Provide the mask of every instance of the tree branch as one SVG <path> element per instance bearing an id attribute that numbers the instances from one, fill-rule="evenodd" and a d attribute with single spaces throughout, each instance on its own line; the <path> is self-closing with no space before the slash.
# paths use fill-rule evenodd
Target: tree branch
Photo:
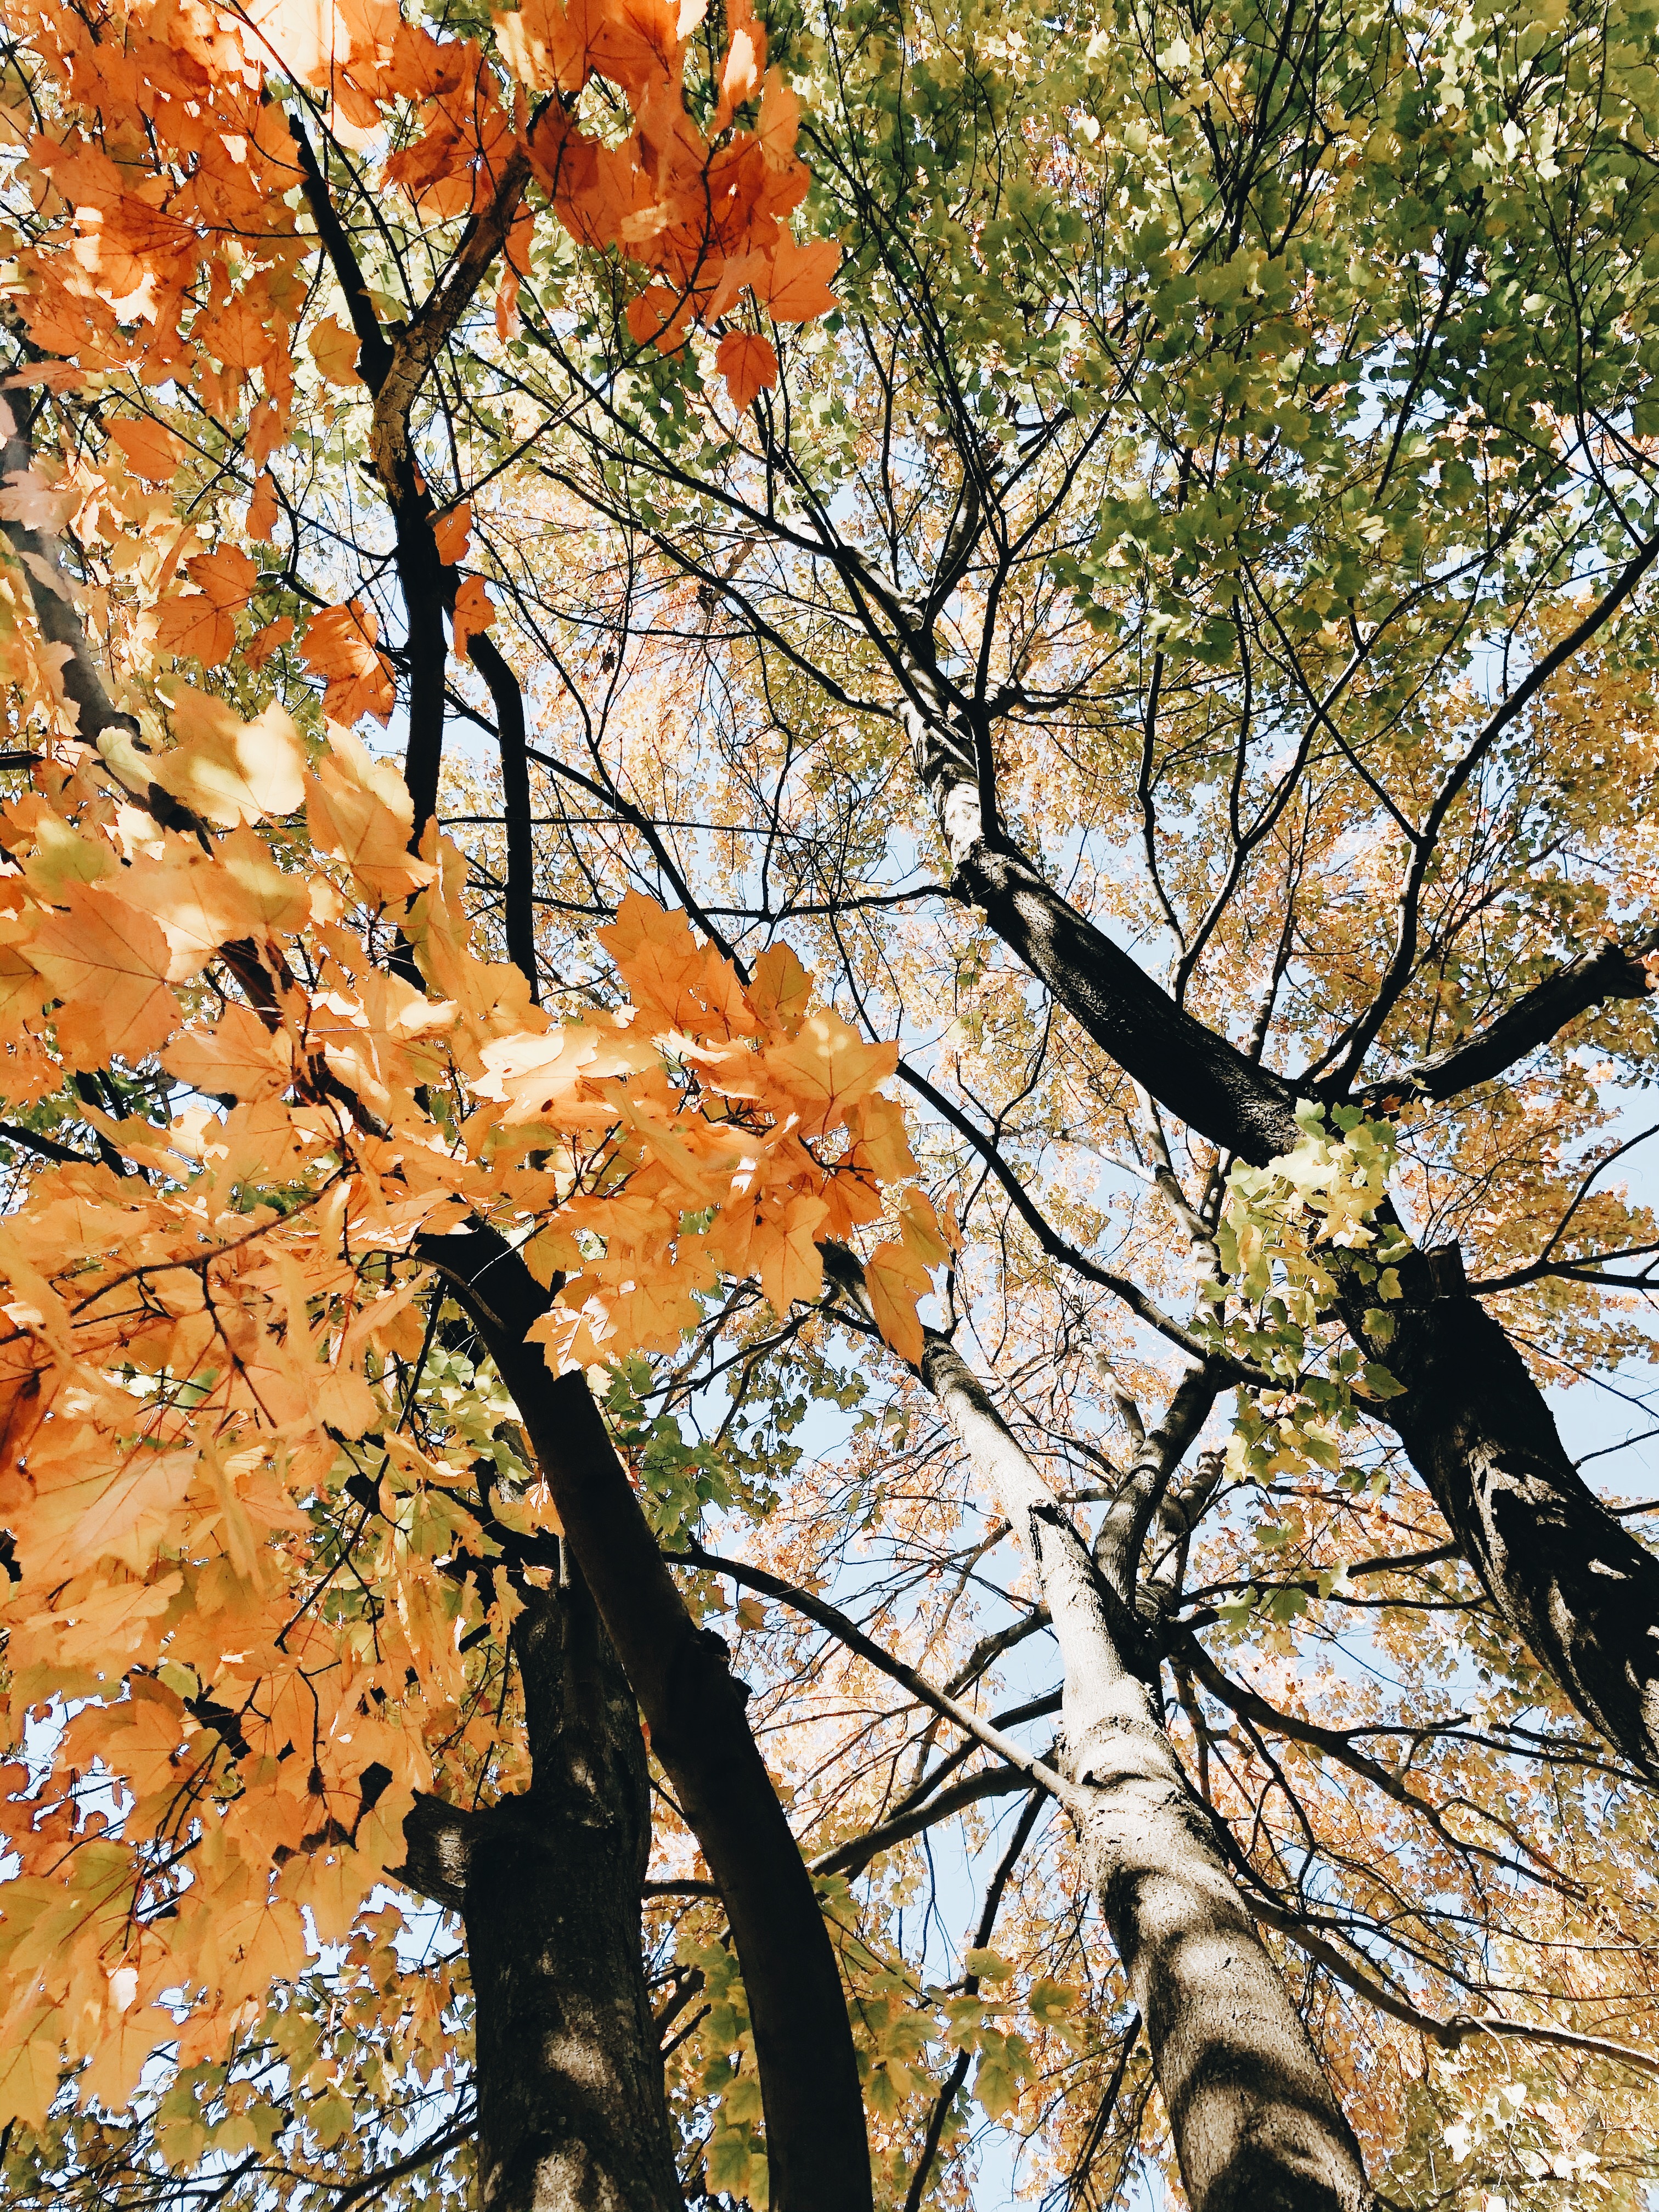
<path id="1" fill-rule="evenodd" d="M 1592 952 L 1583 952 L 1527 992 L 1516 1004 L 1482 1029 L 1432 1058 L 1411 1066 L 1401 1076 L 1368 1085 L 1357 1095 L 1370 1110 L 1390 1114 L 1412 1098 L 1445 1100 L 1499 1075 L 1533 1050 L 1547 1043 L 1578 1017 L 1609 999 L 1639 999 L 1651 988 L 1643 956 L 1659 949 L 1659 929 L 1627 945 L 1612 940 Z"/>
<path id="2" fill-rule="evenodd" d="M 1062 1773 L 1027 1753 L 1022 1745 L 867 1637 L 847 1614 L 818 1598 L 750 1564 L 708 1553 L 697 1547 L 687 1552 L 662 1553 L 668 1562 L 725 1576 L 740 1583 L 762 1591 L 824 1627 L 849 1650 L 908 1690 L 912 1695 L 1000 1758 L 1011 1768 L 1064 1802 L 1070 1799 L 1070 1786 Z"/>

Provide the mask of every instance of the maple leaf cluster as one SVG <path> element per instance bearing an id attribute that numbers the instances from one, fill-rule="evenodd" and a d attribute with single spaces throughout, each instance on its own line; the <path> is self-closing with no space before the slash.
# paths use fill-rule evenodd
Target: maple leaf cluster
<path id="1" fill-rule="evenodd" d="M 805 198 L 810 178 L 795 152 L 800 105 L 778 68 L 766 69 L 766 32 L 744 0 L 726 7 L 729 41 L 717 79 L 718 101 L 707 137 L 688 115 L 682 88 L 689 36 L 706 14 L 706 0 L 576 0 L 568 9 L 555 0 L 535 0 L 518 14 L 495 19 L 503 52 L 519 81 L 538 91 L 575 93 L 597 72 L 625 91 L 636 128 L 615 148 L 579 129 L 560 103 L 547 106 L 529 140 L 532 166 L 572 235 L 594 246 L 616 246 L 659 276 L 628 308 L 629 328 L 635 339 L 670 351 L 682 343 L 693 320 L 707 327 L 729 315 L 747 289 L 777 323 L 807 323 L 836 307 L 826 284 L 840 258 L 833 240 L 798 246 L 784 220 Z M 735 404 L 743 409 L 778 376 L 775 348 L 764 334 L 734 327 L 722 337 L 715 359 Z M 758 98 L 757 129 L 732 130 L 734 114 Z"/>
<path id="2" fill-rule="evenodd" d="M 90 1082 L 73 1095 L 104 1156 L 46 1164 L 0 1233 L 0 1518 L 9 1530 L 10 1735 L 51 1748 L 7 1771 L 0 1820 L 18 1865 L 0 1936 L 0 2104 L 40 2123 L 66 2055 L 90 2060 L 82 2091 L 120 2106 L 155 2047 L 178 2039 L 183 2064 L 221 2051 L 307 1955 L 305 1915 L 331 1941 L 392 1863 L 412 1791 L 477 1778 L 502 1753 L 470 1655 L 519 1601 L 457 1566 L 484 1539 L 459 1498 L 474 1448 L 402 1433 L 425 1348 L 428 1241 L 466 1221 L 505 1232 L 554 1295 L 538 1333 L 559 1370 L 674 1346 L 723 1278 L 756 1276 L 778 1310 L 823 1290 L 817 1243 L 875 1221 L 912 1163 L 900 1108 L 879 1092 L 896 1062 L 823 1006 L 786 947 L 766 955 L 746 983 L 676 915 L 633 894 L 603 934 L 628 1001 L 563 1019 L 532 1006 L 521 973 L 476 951 L 460 902 L 465 860 L 432 827 L 411 854 L 411 805 L 400 776 L 337 724 L 315 762 L 280 707 L 246 724 L 220 702 L 176 686 L 169 750 L 55 744 L 28 791 L 0 810 L 0 1035 L 14 1112 L 90 1071 L 159 1060 L 181 1090 L 166 1123 L 106 1109 Z M 919 1342 L 914 1298 L 942 1233 L 924 1197 L 907 1191 L 878 1268 L 895 1334 Z M 520 1497 L 495 1511 L 528 1538 L 556 1523 L 546 1491 L 519 1461 Z M 162 793 L 191 827 L 161 825 Z"/>
<path id="3" fill-rule="evenodd" d="M 265 98 L 264 70 L 241 27 L 222 12 L 187 0 L 152 7 L 79 10 L 8 1 L 3 17 L 9 33 L 40 59 L 46 127 L 15 106 L 0 112 L 9 137 L 23 147 L 48 229 L 21 254 L 15 299 L 34 343 L 49 356 L 72 357 L 86 372 L 139 365 L 151 386 L 175 380 L 224 420 L 234 416 L 246 379 L 257 372 L 264 389 L 248 428 L 249 451 L 262 459 L 281 439 L 293 392 L 290 334 L 306 295 L 301 266 L 314 250 L 286 198 L 301 178 L 283 111 Z"/>
<path id="4" fill-rule="evenodd" d="M 766 69 L 766 33 L 744 0 L 733 0 L 708 132 L 688 112 L 684 79 L 689 44 L 706 10 L 703 0 L 546 0 L 495 19 L 500 69 L 476 40 L 441 37 L 388 0 L 257 0 L 234 12 L 190 0 L 136 0 L 81 10 L 5 0 L 0 21 L 43 67 L 33 107 L 0 106 L 0 131 L 21 149 L 45 227 L 21 250 L 13 296 L 49 378 L 135 369 L 146 385 L 192 389 L 219 422 L 235 422 L 250 378 L 259 386 L 243 436 L 249 458 L 260 465 L 284 437 L 294 397 L 295 333 L 308 299 L 304 268 L 319 241 L 297 213 L 307 187 L 307 156 L 273 91 L 286 82 L 317 109 L 329 142 L 353 154 L 380 151 L 381 179 L 433 225 L 474 217 L 501 197 L 508 223 L 495 305 L 498 331 L 511 335 L 535 224 L 514 161 L 526 162 L 570 235 L 651 271 L 653 282 L 627 311 L 635 343 L 678 347 L 692 325 L 726 325 L 716 362 L 739 408 L 777 380 L 773 339 L 732 319 L 745 295 L 779 324 L 805 324 L 833 309 L 834 241 L 798 244 L 787 225 L 809 182 L 795 149 L 799 105 L 779 69 Z M 623 96 L 635 127 L 618 144 L 582 127 L 572 111 L 593 79 Z M 357 340 L 331 316 L 316 322 L 308 349 L 331 382 L 354 381 Z M 195 650 L 181 629 L 165 649 Z"/>

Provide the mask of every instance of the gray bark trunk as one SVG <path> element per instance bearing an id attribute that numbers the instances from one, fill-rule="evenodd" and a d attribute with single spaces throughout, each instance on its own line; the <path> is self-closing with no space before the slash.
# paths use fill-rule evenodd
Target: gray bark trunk
<path id="1" fill-rule="evenodd" d="M 1066 1770 L 1076 1790 L 1070 1806 L 1087 1871 L 1143 2017 L 1186 2191 L 1194 2212 L 1356 2212 L 1370 2202 L 1360 2153 L 1295 2007 L 1228 1870 L 1209 1816 L 1190 1791 L 1148 1686 L 1125 1660 L 1140 1640 L 1132 1613 L 1095 1571 L 1083 1542 L 961 1357 L 942 1339 L 932 1338 L 923 1358 L 921 1374 L 1008 1521 L 1029 1539 L 1062 1655 Z"/>

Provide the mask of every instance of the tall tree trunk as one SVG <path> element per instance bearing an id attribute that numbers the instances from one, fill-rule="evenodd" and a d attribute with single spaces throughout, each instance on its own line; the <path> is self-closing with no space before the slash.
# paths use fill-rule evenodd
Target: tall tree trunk
<path id="1" fill-rule="evenodd" d="M 1659 1783 L 1659 1561 L 1583 1483 L 1565 1449 L 1548 1406 L 1501 1325 L 1456 1283 L 1459 1269 L 1442 1264 L 1437 1273 L 1452 1279 L 1445 1295 L 1413 1299 L 1397 1312 L 1393 1340 L 1370 1346 L 1406 1389 L 1384 1408 L 1457 1543 L 1504 1618 L 1582 1715 L 1649 1780 Z M 1359 1300 L 1343 1300 L 1351 1330 L 1364 1341 Z"/>
<path id="2" fill-rule="evenodd" d="M 936 1336 L 928 1340 L 921 1370 L 981 1477 L 1031 1548 L 1063 1658 L 1065 1765 L 1075 1792 L 1069 1804 L 1086 1869 L 1144 2021 L 1187 2194 L 1194 2212 L 1356 2212 L 1369 2201 L 1359 2149 L 1283 1982 L 1230 1875 L 1210 1816 L 1192 1794 L 1156 1710 L 1152 1692 L 1129 1663 L 1140 1638 L 1138 1623 L 1095 1569 L 1082 1540 L 958 1353 Z"/>
<path id="3" fill-rule="evenodd" d="M 632 1692 L 580 1574 L 570 1569 L 564 1587 L 532 1595 L 512 1636 L 523 1683 L 534 1777 L 528 1794 L 495 1809 L 471 1850 L 463 1909 L 477 2009 L 480 2212 L 679 2212 L 682 2202 L 642 1960 L 641 1899 L 651 1838 L 647 1758 Z"/>
<path id="4" fill-rule="evenodd" d="M 480 2212 L 683 2212 L 660 2059 L 643 1970 L 641 1899 L 651 1838 L 647 1758 L 633 1694 L 585 1583 L 568 1562 L 556 1587 L 532 1593 L 511 1636 L 523 1688 L 533 1777 L 528 1792 L 472 1814 L 422 1798 L 404 1827 L 410 1857 L 403 1876 L 463 1913 L 474 1996 Z"/>
<path id="5" fill-rule="evenodd" d="M 1389 1344 L 1368 1340 L 1362 1318 L 1372 1298 L 1358 1287 L 1341 1298 L 1347 1327 L 1404 1388 L 1382 1409 L 1493 1604 L 1583 1717 L 1642 1773 L 1659 1783 L 1659 1562 L 1578 1477 L 1542 1395 L 1502 1328 L 1465 1289 L 1455 1254 L 1421 1255 L 1400 1271 L 1406 1296 Z M 912 731 L 953 864 L 953 888 L 986 915 L 1000 937 L 1095 1042 L 1169 1110 L 1224 1149 L 1260 1167 L 1298 1142 L 1295 1086 L 1253 1061 L 1178 1006 L 1126 954 L 1067 902 L 1007 837 L 981 836 L 976 780 L 961 740 L 915 718 Z M 1469 1065 L 1493 1072 L 1472 1051 Z"/>
<path id="6" fill-rule="evenodd" d="M 753 2027 L 774 2212 L 868 2212 L 872 2180 L 861 2089 L 840 1972 L 817 1894 L 744 1714 L 744 1690 L 732 1679 L 720 1639 L 696 1627 L 661 1555 L 580 1373 L 555 1378 L 526 1334 L 550 1302 L 518 1253 L 483 1227 L 420 1241 L 420 1255 L 442 1271 L 477 1325 L 515 1400 L 571 1545 L 650 1728 L 652 1743 L 707 1858 L 731 1922 Z"/>

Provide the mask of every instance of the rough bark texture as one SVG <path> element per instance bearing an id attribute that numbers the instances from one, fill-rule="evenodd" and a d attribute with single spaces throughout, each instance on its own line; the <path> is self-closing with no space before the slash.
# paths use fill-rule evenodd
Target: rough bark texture
<path id="1" fill-rule="evenodd" d="M 1501 1326 L 1470 1295 L 1455 1291 L 1399 1310 L 1393 1341 L 1373 1348 L 1407 1390 L 1384 1408 L 1467 1560 L 1480 1577 L 1504 1617 L 1585 1718 L 1649 1779 L 1659 1783 L 1659 1561 L 1585 1486 L 1565 1451 L 1548 1407 Z"/>
<path id="2" fill-rule="evenodd" d="M 870 2162 L 855 2055 L 836 1959 L 811 1881 L 744 1715 L 744 1692 L 732 1679 L 720 1639 L 696 1627 L 661 1556 L 580 1374 L 555 1379 L 526 1333 L 548 1302 L 522 1261 L 491 1231 L 422 1240 L 422 1255 L 443 1272 L 471 1315 L 514 1395 L 570 1543 L 650 1728 L 651 1741 L 708 1860 L 731 1922 L 753 2027 L 775 2212 L 861 2212 L 872 2203 Z"/>
<path id="3" fill-rule="evenodd" d="M 1292 1148 L 1300 1139 L 1292 1087 L 1180 1009 L 1133 959 L 1069 906 L 1012 844 L 980 841 L 957 871 L 956 883 L 970 902 L 984 909 L 994 929 L 1034 974 L 1042 979 L 1101 1048 L 1202 1133 L 1261 1164 Z M 1156 1085 L 1141 1071 L 1147 1066 L 1158 1071 Z M 1065 978 L 1063 994 L 1050 978 Z"/>
<path id="4" fill-rule="evenodd" d="M 646 1752 L 631 1690 L 586 1588 L 566 1558 L 557 1586 L 532 1593 L 511 1638 L 524 1691 L 533 1780 L 527 1793 L 477 1813 L 422 1795 L 404 1825 L 406 1864 L 391 1871 L 410 1887 L 463 1915 L 475 2001 L 480 2212 L 683 2212 L 659 2053 L 643 1971 L 641 1900 L 651 1833 Z"/>
<path id="5" fill-rule="evenodd" d="M 942 1339 L 930 1337 L 921 1370 L 1002 1512 L 1029 1539 L 1064 1662 L 1065 1762 L 1075 1792 L 1068 1803 L 1089 1875 L 1143 2018 L 1193 2212 L 1355 2212 L 1369 2202 L 1360 2153 L 1295 2008 L 1229 1873 L 1210 1817 L 1192 1794 L 1157 1713 L 1152 1691 L 1129 1661 L 1140 1639 L 1131 1613 L 1095 1570 L 1081 1539 L 959 1355 Z"/>
<path id="6" fill-rule="evenodd" d="M 647 1758 L 630 1687 L 580 1577 L 573 1572 L 564 1588 L 535 1595 L 514 1629 L 513 1644 L 524 1686 L 534 1773 L 532 1790 L 483 1817 L 468 1854 L 463 1907 L 476 2008 L 481 2212 L 678 2212 L 682 2203 L 642 1960 L 640 1900 L 651 1839 Z"/>
<path id="7" fill-rule="evenodd" d="M 1543 1396 L 1504 1331 L 1452 1274 L 1420 1259 L 1401 1270 L 1407 1296 L 1388 1346 L 1365 1341 L 1363 1292 L 1343 1301 L 1348 1327 L 1405 1389 L 1382 1409 L 1493 1603 L 1583 1717 L 1644 1775 L 1659 1782 L 1659 1562 L 1577 1475 Z M 981 836 L 974 765 L 949 732 L 916 730 L 917 754 L 946 840 L 958 894 L 987 913 L 992 926 L 1099 1046 L 1168 1109 L 1224 1149 L 1261 1166 L 1298 1142 L 1294 1088 L 1185 1012 L 1129 957 L 1071 906 L 1006 838 Z M 1471 1081 L 1497 1073 L 1499 1045 L 1522 1051 L 1541 1041 L 1541 1021 L 1583 1011 L 1587 975 L 1604 997 L 1629 988 L 1627 963 L 1610 956 L 1577 966 L 1555 992 L 1536 992 L 1497 1042 L 1459 1048 Z M 1432 1095 L 1448 1096 L 1442 1070 Z"/>

